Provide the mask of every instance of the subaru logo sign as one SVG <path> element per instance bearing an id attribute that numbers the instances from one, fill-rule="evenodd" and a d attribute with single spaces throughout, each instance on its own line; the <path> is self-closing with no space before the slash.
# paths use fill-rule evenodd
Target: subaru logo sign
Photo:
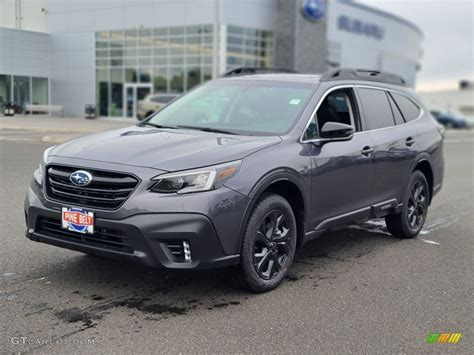
<path id="1" fill-rule="evenodd" d="M 301 11 L 303 16 L 308 20 L 312 22 L 315 22 L 320 20 L 325 16 L 326 10 L 325 3 L 324 5 L 323 0 L 303 0 L 301 7 Z"/>
<path id="2" fill-rule="evenodd" d="M 70 175 L 69 179 L 74 185 L 79 186 L 85 186 L 91 183 L 92 180 L 92 176 L 88 171 L 79 170 L 74 172 Z"/>

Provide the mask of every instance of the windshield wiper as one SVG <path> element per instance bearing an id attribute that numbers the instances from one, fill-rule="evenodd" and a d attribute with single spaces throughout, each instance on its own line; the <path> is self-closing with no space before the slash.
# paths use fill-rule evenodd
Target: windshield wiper
<path id="1" fill-rule="evenodd" d="M 156 124 L 149 122 L 142 122 L 137 125 L 142 126 L 147 126 L 145 125 L 151 126 L 157 128 L 173 129 L 177 129 L 177 127 L 171 126 L 162 125 Z"/>
<path id="2" fill-rule="evenodd" d="M 218 133 L 234 135 L 237 135 L 237 133 L 231 131 L 213 128 L 207 127 L 192 126 L 184 125 L 177 125 L 177 128 L 182 128 L 187 129 L 198 130 L 206 132 Z"/>

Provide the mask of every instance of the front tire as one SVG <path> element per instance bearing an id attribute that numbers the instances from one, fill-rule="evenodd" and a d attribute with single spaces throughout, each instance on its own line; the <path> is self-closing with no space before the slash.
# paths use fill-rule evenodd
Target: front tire
<path id="1" fill-rule="evenodd" d="M 427 180 L 424 174 L 417 169 L 412 175 L 406 191 L 404 192 L 403 207 L 402 212 L 394 215 L 389 215 L 385 218 L 388 231 L 396 237 L 403 238 L 412 238 L 418 235 L 422 229 L 427 215 L 430 198 L 430 192 Z"/>
<path id="2" fill-rule="evenodd" d="M 277 287 L 287 275 L 289 267 L 292 265 L 296 248 L 297 230 L 295 217 L 292 208 L 286 199 L 279 195 L 273 194 L 267 194 L 256 205 L 250 217 L 246 228 L 241 251 L 241 261 L 238 268 L 238 276 L 244 287 L 254 292 L 267 292 Z"/>

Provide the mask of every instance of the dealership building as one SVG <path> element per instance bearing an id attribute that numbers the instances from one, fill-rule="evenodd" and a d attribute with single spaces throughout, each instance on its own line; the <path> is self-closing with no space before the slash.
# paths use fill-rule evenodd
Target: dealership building
<path id="1" fill-rule="evenodd" d="M 414 85 L 422 54 L 421 44 L 423 36 L 418 27 L 402 18 L 350 0 L 132 0 L 127 1 L 5 0 L 0 7 L 0 102 L 14 101 L 24 107 L 28 104 L 62 106 L 66 116 L 83 116 L 85 104 L 96 104 L 98 116 L 115 117 L 135 117 L 136 103 L 149 93 L 184 92 L 204 81 L 218 77 L 228 70 L 238 67 L 272 67 L 287 68 L 306 73 L 318 73 L 338 66 L 387 71 L 401 75 L 410 86 Z"/>

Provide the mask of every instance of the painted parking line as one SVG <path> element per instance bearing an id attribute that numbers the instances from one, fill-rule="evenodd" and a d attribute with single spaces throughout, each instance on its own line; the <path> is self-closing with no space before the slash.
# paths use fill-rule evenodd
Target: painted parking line
<path id="1" fill-rule="evenodd" d="M 445 139 L 445 143 L 467 143 L 474 142 L 474 138 L 461 138 L 457 139 Z"/>
<path id="2" fill-rule="evenodd" d="M 429 244 L 436 245 L 441 245 L 441 244 L 435 241 L 429 240 L 418 238 L 418 240 L 422 241 Z"/>

